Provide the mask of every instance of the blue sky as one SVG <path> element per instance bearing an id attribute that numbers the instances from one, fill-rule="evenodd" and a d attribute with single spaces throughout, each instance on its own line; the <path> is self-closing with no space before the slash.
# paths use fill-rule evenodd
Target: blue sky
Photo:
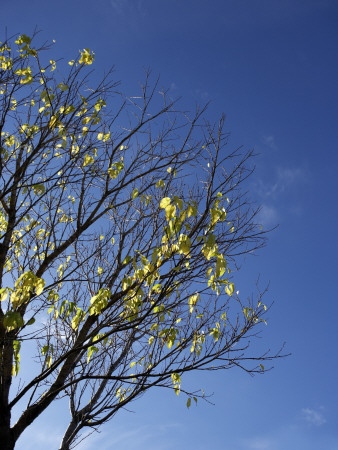
<path id="1" fill-rule="evenodd" d="M 259 274 L 263 285 L 270 281 L 267 301 L 274 304 L 269 313 L 269 323 L 258 345 L 275 349 L 285 341 L 289 358 L 275 362 L 275 370 L 254 378 L 238 371 L 192 375 L 190 384 L 211 393 L 214 406 L 201 403 L 187 411 L 184 401 L 171 393 L 155 390 L 131 406 L 132 412 L 124 412 L 79 446 L 80 450 L 192 449 L 216 448 L 227 450 L 338 450 L 338 390 L 336 384 L 338 361 L 336 349 L 338 304 L 336 285 L 338 262 L 337 218 L 338 166 L 338 65 L 337 58 L 338 36 L 338 2 L 334 0 L 152 0 L 75 0 L 43 1 L 1 0 L 0 37 L 17 33 L 31 34 L 35 27 L 41 30 L 41 39 L 57 41 L 50 57 L 70 59 L 78 54 L 78 50 L 88 47 L 95 51 L 98 75 L 114 64 L 116 80 L 122 80 L 121 90 L 134 96 L 143 77 L 143 69 L 150 67 L 155 75 L 160 74 L 163 86 L 168 87 L 173 96 L 182 97 L 181 106 L 187 109 L 210 100 L 208 116 L 212 122 L 224 111 L 227 117 L 226 127 L 231 133 L 230 146 L 254 149 L 259 153 L 256 172 L 249 185 L 251 198 L 262 205 L 261 220 L 268 228 L 279 223 L 278 229 L 271 233 L 268 246 L 256 256 L 247 258 L 240 273 L 236 274 L 236 285 L 244 295 L 249 295 Z M 48 413 L 22 437 L 17 448 L 21 450 L 57 448 L 66 416 L 60 406 Z"/>

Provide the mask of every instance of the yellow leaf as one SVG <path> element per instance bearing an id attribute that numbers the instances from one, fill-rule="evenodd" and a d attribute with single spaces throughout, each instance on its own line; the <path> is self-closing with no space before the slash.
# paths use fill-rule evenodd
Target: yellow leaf
<path id="1" fill-rule="evenodd" d="M 190 243 L 187 239 L 186 241 L 183 241 L 179 246 L 179 251 L 181 254 L 188 255 L 190 252 Z"/>
<path id="2" fill-rule="evenodd" d="M 193 205 L 191 205 L 189 203 L 187 210 L 187 214 L 189 218 L 191 216 L 196 217 L 197 213 L 197 207 Z"/>
<path id="3" fill-rule="evenodd" d="M 165 182 L 161 179 L 160 180 L 156 182 L 155 186 L 157 187 L 155 188 L 162 188 L 162 190 L 165 186 Z"/>
<path id="4" fill-rule="evenodd" d="M 194 309 L 194 308 L 196 305 L 199 297 L 198 294 L 196 294 L 192 296 L 189 299 L 189 309 L 190 313 L 193 313 Z"/>
<path id="5" fill-rule="evenodd" d="M 8 293 L 7 288 L 1 288 L 0 291 L 0 301 L 2 301 L 6 300 L 6 299 L 8 295 Z"/>
<path id="6" fill-rule="evenodd" d="M 89 123 L 91 119 L 91 117 L 87 117 L 89 116 L 86 117 L 82 119 L 82 124 L 85 125 Z"/>
<path id="7" fill-rule="evenodd" d="M 40 295 L 43 291 L 45 285 L 45 281 L 44 280 L 40 278 L 36 285 L 35 292 L 36 290 L 36 295 Z"/>
<path id="8" fill-rule="evenodd" d="M 225 287 L 226 294 L 227 293 L 230 297 L 233 294 L 234 290 L 234 283 L 230 283 L 229 285 Z"/>
<path id="9" fill-rule="evenodd" d="M 81 52 L 81 57 L 78 62 L 81 64 L 87 65 L 91 65 L 93 63 L 94 59 L 94 53 L 91 53 L 89 49 L 85 49 Z"/>
<path id="10" fill-rule="evenodd" d="M 139 192 L 137 188 L 136 187 L 133 191 L 132 195 L 132 199 L 134 199 L 138 197 Z"/>
<path id="11" fill-rule="evenodd" d="M 51 116 L 49 123 L 49 128 L 54 129 L 57 123 L 57 118 L 55 116 Z"/>
<path id="12" fill-rule="evenodd" d="M 172 200 L 168 197 L 166 197 L 162 199 L 160 203 L 160 208 L 165 209 L 169 204 L 170 206 L 171 201 Z"/>
<path id="13" fill-rule="evenodd" d="M 111 133 L 109 132 L 107 133 L 103 136 L 102 141 L 104 142 L 108 141 L 111 135 Z"/>
<path id="14" fill-rule="evenodd" d="M 93 163 L 94 162 L 94 158 L 91 156 L 87 154 L 86 154 L 84 159 L 83 166 L 83 167 L 87 167 L 86 166 Z"/>
<path id="15" fill-rule="evenodd" d="M 173 218 L 175 217 L 176 211 L 176 206 L 174 205 L 170 205 L 169 203 L 169 205 L 165 207 L 165 211 L 166 217 L 168 221 Z"/>

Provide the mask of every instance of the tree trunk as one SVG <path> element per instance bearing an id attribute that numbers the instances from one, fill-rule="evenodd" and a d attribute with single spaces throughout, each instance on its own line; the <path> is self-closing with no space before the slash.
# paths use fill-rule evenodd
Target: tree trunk
<path id="1" fill-rule="evenodd" d="M 1 450 L 14 450 L 15 446 L 15 442 L 13 438 L 13 436 L 11 431 L 10 429 L 8 434 L 8 430 L 2 430 L 0 427 L 0 434 Z"/>
<path id="2" fill-rule="evenodd" d="M 9 332 L 6 337 L 4 326 L 0 322 L 0 446 L 1 450 L 13 450 L 15 445 L 15 439 L 13 431 L 11 428 L 11 410 L 9 407 L 9 391 L 11 386 L 12 378 L 13 345 L 13 339 Z"/>
<path id="3" fill-rule="evenodd" d="M 13 450 L 15 446 L 15 442 L 13 432 L 10 427 L 10 419 L 11 415 L 9 409 L 8 411 L 8 407 L 2 408 L 1 406 L 3 405 L 0 405 L 0 446 L 1 450 Z"/>

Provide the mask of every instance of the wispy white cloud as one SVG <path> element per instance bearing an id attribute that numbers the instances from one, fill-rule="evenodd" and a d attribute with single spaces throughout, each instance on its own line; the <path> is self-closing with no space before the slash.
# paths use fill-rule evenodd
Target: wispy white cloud
<path id="1" fill-rule="evenodd" d="M 260 211 L 257 216 L 257 222 L 263 226 L 265 228 L 276 226 L 278 224 L 278 220 L 279 216 L 277 209 L 275 207 L 267 205 L 268 204 L 263 204 Z"/>
<path id="2" fill-rule="evenodd" d="M 169 450 L 173 447 L 172 443 L 167 438 L 168 434 L 172 428 L 176 428 L 181 425 L 172 422 L 171 424 L 163 425 L 155 429 L 150 426 L 142 426 L 128 429 L 124 428 L 115 433 L 104 431 L 99 433 L 95 433 L 81 443 L 81 450 L 91 450 L 95 448 L 99 448 L 102 450 L 109 450 L 116 447 L 125 450 L 133 450 L 136 448 L 146 448 L 150 450 Z M 162 438 L 166 435 L 166 439 Z"/>
<path id="3" fill-rule="evenodd" d="M 37 450 L 49 448 L 58 448 L 62 438 L 63 433 L 60 428 L 52 427 L 54 428 L 49 427 L 45 425 L 39 429 L 35 427 L 30 428 L 23 434 L 18 443 L 18 447 L 27 450 Z"/>
<path id="4" fill-rule="evenodd" d="M 278 149 L 278 148 L 276 144 L 275 139 L 273 135 L 266 135 L 268 136 L 263 136 L 262 140 L 264 144 L 265 145 L 274 151 L 277 151 Z"/>
<path id="5" fill-rule="evenodd" d="M 288 213 L 298 217 L 300 217 L 302 213 L 302 209 L 301 205 L 295 204 L 290 200 L 295 189 L 305 183 L 308 177 L 307 171 L 301 167 L 276 167 L 274 178 L 271 178 L 271 174 L 269 172 L 267 175 L 268 180 L 261 178 L 256 181 L 254 189 L 261 202 L 261 210 L 257 217 L 257 223 L 269 228 L 277 225 L 286 212 L 281 213 L 284 204 L 283 200 L 288 194 L 288 204 L 287 202 Z"/>
<path id="6" fill-rule="evenodd" d="M 277 450 L 278 441 L 276 439 L 269 437 L 253 437 L 249 439 L 244 439 L 241 443 L 245 449 L 250 450 Z"/>
<path id="7" fill-rule="evenodd" d="M 259 439 L 255 439 L 251 444 L 250 448 L 256 450 L 270 450 L 273 448 L 274 444 L 271 439 L 261 438 L 257 438 Z"/>
<path id="8" fill-rule="evenodd" d="M 327 422 L 322 412 L 320 411 L 308 408 L 303 408 L 302 411 L 302 416 L 305 421 L 311 425 L 320 426 Z"/>
<path id="9" fill-rule="evenodd" d="M 124 0 L 110 0 L 110 3 L 112 7 L 115 11 L 116 12 L 120 14 L 122 12 L 124 4 L 125 3 Z"/>
<path id="10" fill-rule="evenodd" d="M 304 169 L 300 168 L 283 168 L 279 167 L 277 170 L 277 182 L 275 186 L 277 191 L 282 192 L 287 188 L 291 186 L 297 182 L 303 182 L 306 178 L 306 173 Z"/>
<path id="11" fill-rule="evenodd" d="M 257 182 L 256 188 L 259 194 L 263 198 L 275 198 L 281 194 L 288 189 L 293 187 L 299 183 L 303 183 L 307 178 L 307 172 L 302 168 L 282 167 L 278 167 L 276 171 L 275 181 L 269 183 L 264 181 L 261 179 Z"/>
<path id="12" fill-rule="evenodd" d="M 170 85 L 170 90 L 173 91 L 177 90 L 178 88 L 176 84 L 177 83 L 172 82 Z"/>
<path id="13" fill-rule="evenodd" d="M 202 101 L 206 101 L 209 100 L 210 97 L 208 92 L 201 89 L 196 89 L 195 92 L 195 96 L 202 100 Z"/>

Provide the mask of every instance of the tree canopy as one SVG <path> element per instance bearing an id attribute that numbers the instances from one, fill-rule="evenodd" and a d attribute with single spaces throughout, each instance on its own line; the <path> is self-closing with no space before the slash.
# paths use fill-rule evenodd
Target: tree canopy
<path id="1" fill-rule="evenodd" d="M 272 356 L 253 352 L 247 339 L 260 331 L 266 308 L 259 293 L 255 299 L 240 300 L 231 273 L 240 255 L 252 252 L 264 244 L 264 234 L 256 220 L 256 211 L 241 185 L 252 172 L 250 161 L 253 153 L 227 149 L 228 134 L 223 131 L 224 119 L 213 125 L 205 121 L 205 108 L 197 109 L 193 115 L 182 111 L 148 74 L 138 96 L 128 98 L 119 93 L 111 71 L 99 82 L 92 83 L 94 54 L 86 48 L 72 62 L 47 60 L 50 45 L 35 47 L 31 37 L 22 35 L 0 45 L 0 301 L 0 438 L 5 450 L 14 448 L 19 437 L 54 401 L 65 396 L 69 398 L 70 421 L 59 448 L 64 450 L 74 447 L 83 432 L 97 427 L 112 418 L 118 411 L 153 387 L 165 387 L 184 397 L 188 407 L 203 394 L 189 391 L 188 372 L 204 369 L 219 370 L 238 366 L 251 373 L 264 372 L 263 361 Z M 20 356 L 23 352 L 31 357 L 31 377 L 25 377 L 17 389 L 13 389 L 15 379 L 20 376 Z M 17 406 L 22 412 L 12 424 L 11 411 Z"/>

